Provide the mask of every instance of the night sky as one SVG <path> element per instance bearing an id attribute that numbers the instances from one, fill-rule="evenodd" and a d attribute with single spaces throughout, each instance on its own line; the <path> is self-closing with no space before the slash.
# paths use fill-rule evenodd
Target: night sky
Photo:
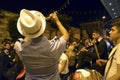
<path id="1" fill-rule="evenodd" d="M 90 21 L 98 19 L 101 19 L 103 15 L 104 16 L 109 16 L 109 15 L 104 7 L 100 1 L 101 0 L 1 0 L 0 3 L 0 8 L 3 9 L 11 11 L 17 13 L 19 13 L 21 9 L 25 8 L 28 9 L 32 9 L 41 11 L 44 15 L 46 15 L 53 11 L 58 11 L 59 13 L 63 13 L 69 15 L 70 17 L 71 15 L 73 19 L 73 23 L 75 24 L 76 27 L 76 24 L 79 24 L 83 22 Z"/>

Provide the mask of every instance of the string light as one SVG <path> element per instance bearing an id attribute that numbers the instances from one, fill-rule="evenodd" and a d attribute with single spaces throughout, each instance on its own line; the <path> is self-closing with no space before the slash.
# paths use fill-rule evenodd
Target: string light
<path id="1" fill-rule="evenodd" d="M 71 14 L 75 14 L 86 15 L 93 15 L 105 13 L 105 12 L 102 11 L 104 10 L 95 10 L 97 11 L 93 10 L 90 10 L 86 11 L 63 11 L 63 13 Z"/>
<path id="2" fill-rule="evenodd" d="M 79 11 L 81 12 L 77 11 L 66 11 L 68 12 L 64 11 L 63 10 L 70 5 L 70 0 L 66 0 L 66 2 L 62 5 L 55 11 L 59 12 L 63 11 L 61 12 L 69 14 L 74 14 L 78 15 L 79 14 L 83 15 L 94 14 L 100 14 L 102 12 L 104 11 L 98 10 L 97 11 L 95 10 L 83 11 L 84 12 Z"/>
<path id="3" fill-rule="evenodd" d="M 58 12 L 62 11 L 63 10 L 70 4 L 70 0 L 67 0 L 63 5 L 56 10 Z"/>

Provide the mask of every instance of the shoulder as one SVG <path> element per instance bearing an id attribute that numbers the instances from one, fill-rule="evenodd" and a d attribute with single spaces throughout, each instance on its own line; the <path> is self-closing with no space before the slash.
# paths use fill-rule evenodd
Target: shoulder
<path id="1" fill-rule="evenodd" d="M 54 38 L 50 40 L 50 43 L 52 46 L 55 45 L 55 47 L 61 46 L 61 47 L 66 46 L 66 40 L 65 39 L 61 37 L 55 36 Z M 62 46 L 62 45 L 63 45 L 64 46 Z"/>
<path id="2" fill-rule="evenodd" d="M 64 60 L 67 60 L 67 55 L 64 53 L 63 52 L 60 58 Z"/>
<path id="3" fill-rule="evenodd" d="M 21 38 L 20 38 L 17 40 L 16 41 L 14 45 L 14 49 L 17 51 L 22 51 L 22 45 L 21 44 L 25 41 Z"/>
<path id="4" fill-rule="evenodd" d="M 51 41 L 56 41 L 61 40 L 66 42 L 66 40 L 62 37 L 55 36 L 52 40 L 51 38 Z"/>

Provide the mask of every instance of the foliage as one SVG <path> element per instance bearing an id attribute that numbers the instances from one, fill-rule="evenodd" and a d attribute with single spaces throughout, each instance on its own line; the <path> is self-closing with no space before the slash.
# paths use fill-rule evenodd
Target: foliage
<path id="1" fill-rule="evenodd" d="M 8 26 L 11 38 L 14 40 L 16 40 L 21 37 L 24 37 L 20 34 L 19 33 L 17 29 L 17 21 L 18 17 L 13 17 L 15 18 L 10 19 Z"/>
<path id="2" fill-rule="evenodd" d="M 65 27 L 65 28 L 69 28 L 71 25 L 70 26 L 71 23 L 70 22 L 72 21 L 72 17 L 70 17 L 64 14 L 60 14 L 58 17 L 60 18 L 60 20 Z"/>

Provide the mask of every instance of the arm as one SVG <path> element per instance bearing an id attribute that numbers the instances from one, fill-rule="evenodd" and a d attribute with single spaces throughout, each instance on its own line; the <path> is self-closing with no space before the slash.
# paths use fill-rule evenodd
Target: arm
<path id="1" fill-rule="evenodd" d="M 96 63 L 100 66 L 106 65 L 107 61 L 107 60 L 102 59 L 98 59 L 97 58 Z"/>
<path id="2" fill-rule="evenodd" d="M 65 66 L 67 62 L 67 60 L 62 60 L 64 61 L 60 61 L 58 69 L 60 74 L 62 71 L 63 71 Z"/>
<path id="3" fill-rule="evenodd" d="M 69 33 L 67 31 L 61 23 L 58 18 L 56 13 L 54 12 L 55 13 L 51 13 L 50 16 L 51 20 L 53 20 L 56 24 L 58 28 L 62 34 L 62 37 L 68 41 L 69 37 Z"/>
<path id="4" fill-rule="evenodd" d="M 99 54 L 101 59 L 103 59 L 107 60 L 108 58 L 108 49 L 105 41 L 103 40 L 99 42 L 98 49 Z"/>
<path id="5" fill-rule="evenodd" d="M 120 72 L 119 74 L 120 70 L 120 64 L 117 64 L 117 73 L 115 75 L 108 79 L 109 80 L 120 80 Z"/>

